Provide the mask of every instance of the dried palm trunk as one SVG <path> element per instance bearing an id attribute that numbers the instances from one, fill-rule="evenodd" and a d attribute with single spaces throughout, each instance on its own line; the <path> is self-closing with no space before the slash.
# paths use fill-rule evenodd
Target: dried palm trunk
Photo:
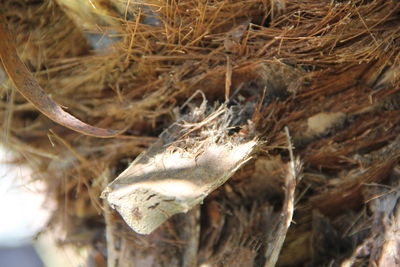
<path id="1" fill-rule="evenodd" d="M 264 1 L 260 0 L 174 1 L 89 1 L 76 8 L 77 1 L 26 1 L 9 1 L 1 4 L 10 30 L 15 35 L 18 54 L 49 96 L 79 119 L 101 128 L 125 129 L 124 133 L 111 139 L 85 137 L 50 121 L 14 91 L 4 76 L 1 82 L 2 96 L 1 109 L 8 146 L 22 155 L 49 184 L 49 197 L 57 201 L 58 208 L 50 225 L 63 227 L 63 236 L 58 232 L 62 244 L 83 248 L 89 256 L 86 260 L 98 266 L 294 266 L 397 266 L 399 261 L 399 209 L 400 103 L 399 80 L 400 4 L 395 1 Z M 58 17 L 64 23 L 60 26 L 53 21 Z"/>

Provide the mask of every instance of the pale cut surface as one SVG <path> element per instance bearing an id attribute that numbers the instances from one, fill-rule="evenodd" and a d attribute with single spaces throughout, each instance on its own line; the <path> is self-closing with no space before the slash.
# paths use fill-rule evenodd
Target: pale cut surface
<path id="1" fill-rule="evenodd" d="M 228 142 L 224 144 L 217 144 L 213 143 L 203 147 L 195 153 L 188 152 L 183 149 L 171 149 L 160 146 L 155 146 L 140 156 L 103 191 L 102 197 L 107 199 L 108 203 L 119 212 L 127 224 L 136 232 L 142 234 L 150 234 L 171 216 L 178 213 L 187 212 L 196 205 L 200 204 L 207 195 L 220 186 L 228 179 L 250 158 L 251 153 L 256 145 L 257 141 L 251 141 L 240 144 L 235 144 Z"/>

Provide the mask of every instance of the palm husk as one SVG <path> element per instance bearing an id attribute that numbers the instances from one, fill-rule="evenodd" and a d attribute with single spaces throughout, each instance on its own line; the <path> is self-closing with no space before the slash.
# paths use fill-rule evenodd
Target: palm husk
<path id="1" fill-rule="evenodd" d="M 57 237 L 63 242 L 97 251 L 110 266 L 196 266 L 200 264 L 215 266 L 267 266 L 276 262 L 277 266 L 392 264 L 397 257 L 389 252 L 399 246 L 400 239 L 393 235 L 398 219 L 398 191 L 400 103 L 399 80 L 399 4 L 395 1 L 243 1 L 159 1 L 134 2 L 109 1 L 100 8 L 100 1 L 90 1 L 98 10 L 88 5 L 80 11 L 72 7 L 75 1 L 33 1 L 10 1 L 0 4 L 7 20 L 10 32 L 15 35 L 18 54 L 49 95 L 76 117 L 97 127 L 126 130 L 122 135 L 107 140 L 84 136 L 53 123 L 22 98 L 4 78 L 2 84 L 3 141 L 35 170 L 35 178 L 42 178 L 49 186 L 49 196 L 59 204 L 50 225 L 61 225 L 64 232 Z M 214 102 L 239 101 L 252 107 L 244 118 L 250 122 L 235 124 L 237 134 L 255 137 L 260 140 L 252 160 L 246 162 L 229 180 L 207 196 L 201 206 L 196 206 L 186 214 L 177 214 L 165 222 L 152 234 L 145 236 L 134 233 L 118 215 L 99 199 L 101 191 L 137 157 L 154 143 L 162 132 L 179 119 L 173 109 L 187 105 L 187 100 L 199 90 L 204 93 L 211 106 Z M 88 44 L 88 33 L 98 37 L 98 42 Z M 108 254 L 99 250 L 99 243 L 107 247 Z M 199 98 L 195 97 L 189 102 L 199 106 Z M 106 233 L 107 239 L 94 233 Z M 109 43 L 99 46 L 105 40 Z"/>

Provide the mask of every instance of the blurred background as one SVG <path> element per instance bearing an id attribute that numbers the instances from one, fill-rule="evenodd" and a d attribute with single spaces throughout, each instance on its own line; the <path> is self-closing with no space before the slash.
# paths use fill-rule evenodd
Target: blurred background
<path id="1" fill-rule="evenodd" d="M 12 164 L 15 159 L 13 154 L 4 147 L 0 145 L 0 208 L 1 212 L 0 221 L 0 266 L 27 267 L 38 267 L 45 266 L 39 255 L 44 254 L 44 246 L 46 242 L 40 239 L 35 238 L 41 229 L 45 228 L 50 216 L 51 208 L 52 204 L 45 201 L 44 184 L 39 181 L 31 181 L 30 176 L 31 172 L 29 168 L 22 165 Z"/>

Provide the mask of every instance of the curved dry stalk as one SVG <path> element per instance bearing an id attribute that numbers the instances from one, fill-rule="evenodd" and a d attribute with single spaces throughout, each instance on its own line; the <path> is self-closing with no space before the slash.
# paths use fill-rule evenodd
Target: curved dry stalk
<path id="1" fill-rule="evenodd" d="M 15 46 L 11 41 L 11 38 L 6 28 L 6 24 L 3 18 L 0 28 L 0 56 L 6 71 L 10 79 L 14 84 L 17 90 L 39 111 L 55 122 L 75 131 L 88 135 L 104 138 L 108 138 L 116 136 L 122 133 L 124 131 L 119 131 L 95 127 L 81 121 L 72 115 L 64 111 L 59 104 L 54 101 L 46 94 L 32 74 L 23 63 L 18 56 Z"/>

